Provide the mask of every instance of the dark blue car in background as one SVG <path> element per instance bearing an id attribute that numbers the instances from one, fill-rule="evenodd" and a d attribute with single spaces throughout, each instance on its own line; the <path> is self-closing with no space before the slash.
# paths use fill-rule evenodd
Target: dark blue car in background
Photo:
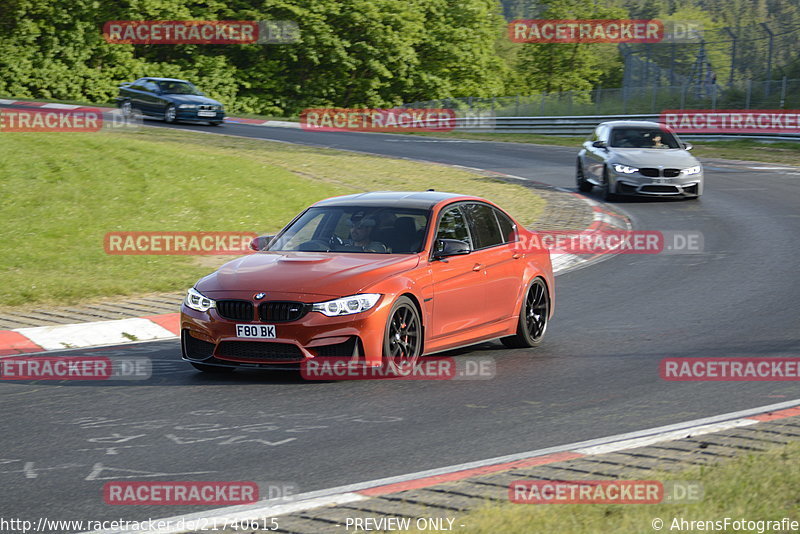
<path id="1" fill-rule="evenodd" d="M 224 121 L 225 114 L 223 105 L 219 102 L 206 96 L 188 81 L 178 79 L 145 77 L 129 83 L 124 83 L 119 87 L 120 95 L 117 99 L 117 105 L 126 113 L 139 112 L 145 116 L 162 118 L 165 122 L 172 123 L 178 121 L 201 121 L 216 125 Z"/>

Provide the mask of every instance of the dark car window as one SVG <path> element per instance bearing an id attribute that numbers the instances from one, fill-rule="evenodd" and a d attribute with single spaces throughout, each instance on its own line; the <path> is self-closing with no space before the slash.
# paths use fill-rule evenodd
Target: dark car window
<path id="1" fill-rule="evenodd" d="M 495 215 L 498 221 L 503 238 L 505 243 L 516 241 L 517 238 L 516 233 L 516 226 L 512 220 L 504 213 L 500 210 L 494 209 Z"/>
<path id="2" fill-rule="evenodd" d="M 140 79 L 132 83 L 129 87 L 130 89 L 135 90 L 142 91 L 146 91 L 145 87 L 146 80 Z"/>
<path id="3" fill-rule="evenodd" d="M 655 149 L 664 148 L 680 148 L 679 143 L 671 133 L 659 128 L 637 127 L 618 127 L 613 129 L 611 137 L 610 146 L 618 148 L 651 148 Z"/>
<path id="4" fill-rule="evenodd" d="M 421 251 L 430 211 L 418 209 L 387 206 L 339 206 L 325 207 L 311 207 L 284 230 L 271 244 L 269 251 L 343 252 L 411 254 Z"/>
<path id="5" fill-rule="evenodd" d="M 437 230 L 436 239 L 454 239 L 463 241 L 470 244 L 471 248 L 474 248 L 468 227 L 467 222 L 458 206 L 453 206 L 445 211 L 440 219 L 439 226 Z"/>
<path id="6" fill-rule="evenodd" d="M 167 94 L 199 95 L 203 95 L 197 88 L 188 82 L 172 81 L 161 81 L 157 83 L 162 93 Z"/>
<path id="7" fill-rule="evenodd" d="M 475 203 L 464 204 L 462 208 L 470 225 L 474 239 L 473 245 L 475 249 L 481 249 L 503 244 L 505 241 L 500 228 L 493 208 L 485 204 Z"/>

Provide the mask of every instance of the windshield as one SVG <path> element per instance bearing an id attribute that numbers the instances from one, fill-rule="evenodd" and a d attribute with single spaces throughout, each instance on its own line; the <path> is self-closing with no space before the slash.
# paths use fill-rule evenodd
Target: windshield
<path id="1" fill-rule="evenodd" d="M 314 207 L 309 209 L 281 233 L 267 250 L 274 251 L 353 252 L 357 253 L 412 254 L 422 250 L 429 217 L 429 210 L 391 207 L 338 206 L 334 207 Z"/>
<path id="2" fill-rule="evenodd" d="M 169 94 L 202 95 L 202 93 L 193 85 L 187 82 L 165 81 L 159 81 L 158 86 L 162 93 Z"/>
<path id="3" fill-rule="evenodd" d="M 613 130 L 610 139 L 610 146 L 618 148 L 633 148 L 672 149 L 682 148 L 673 135 L 669 132 L 659 128 L 635 127 L 618 127 Z"/>

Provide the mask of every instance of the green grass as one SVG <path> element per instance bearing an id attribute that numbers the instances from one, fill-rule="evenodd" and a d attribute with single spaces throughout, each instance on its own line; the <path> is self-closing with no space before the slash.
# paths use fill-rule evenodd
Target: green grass
<path id="1" fill-rule="evenodd" d="M 779 520 L 785 517 L 800 521 L 800 494 L 797 489 L 800 478 L 800 442 L 763 453 L 748 455 L 716 467 L 698 468 L 662 476 L 646 475 L 646 480 L 686 480 L 699 481 L 704 487 L 704 497 L 700 502 L 689 504 L 631 504 L 627 505 L 507 504 L 488 506 L 466 514 L 458 515 L 454 524 L 466 526 L 456 530 L 460 533 L 471 534 L 561 532 L 573 534 L 637 534 L 658 532 L 651 526 L 655 517 L 664 521 L 662 532 L 679 532 L 679 529 L 669 530 L 675 517 L 688 520 L 721 520 L 725 518 L 755 520 Z M 684 528 L 683 532 L 697 532 Z"/>
<path id="2" fill-rule="evenodd" d="M 310 203 L 331 196 L 371 190 L 422 190 L 430 188 L 488 197 L 506 208 L 524 223 L 532 223 L 541 213 L 545 202 L 528 189 L 444 166 L 225 136 L 151 128 L 128 132 L 71 133 L 3 133 L 0 142 L 0 211 L 3 230 L 0 234 L 0 307 L 48 303 L 71 304 L 103 297 L 183 290 L 218 265 L 220 257 L 105 255 L 102 237 L 110 231 L 241 231 L 267 233 L 276 231 Z"/>
<path id="3" fill-rule="evenodd" d="M 716 158 L 796 165 L 800 166 L 800 142 L 764 142 L 742 139 L 743 140 L 693 142 L 694 148 L 692 152 L 695 156 L 702 158 Z M 535 134 L 511 133 L 486 133 L 452 132 L 435 133 L 431 132 L 419 132 L 405 134 L 432 137 L 450 138 L 500 142 L 512 142 L 571 147 L 577 151 L 585 140 L 585 136 L 564 137 Z"/>

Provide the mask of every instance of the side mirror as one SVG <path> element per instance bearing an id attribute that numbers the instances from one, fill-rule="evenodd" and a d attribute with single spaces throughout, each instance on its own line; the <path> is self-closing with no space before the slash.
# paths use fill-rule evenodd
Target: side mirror
<path id="1" fill-rule="evenodd" d="M 606 143 L 603 141 L 594 141 L 592 144 L 593 147 L 596 148 L 606 149 L 607 147 Z"/>
<path id="2" fill-rule="evenodd" d="M 266 249 L 269 245 L 272 240 L 275 236 L 273 235 L 267 235 L 263 236 L 259 236 L 252 239 L 250 243 L 250 248 L 255 251 L 261 251 Z"/>
<path id="3" fill-rule="evenodd" d="M 693 145 L 690 143 L 683 143 L 684 147 L 684 150 L 689 151 L 693 149 Z"/>
<path id="4" fill-rule="evenodd" d="M 437 239 L 434 246 L 433 257 L 435 259 L 440 259 L 452 256 L 469 254 L 471 251 L 470 245 L 464 241 L 452 239 Z"/>

